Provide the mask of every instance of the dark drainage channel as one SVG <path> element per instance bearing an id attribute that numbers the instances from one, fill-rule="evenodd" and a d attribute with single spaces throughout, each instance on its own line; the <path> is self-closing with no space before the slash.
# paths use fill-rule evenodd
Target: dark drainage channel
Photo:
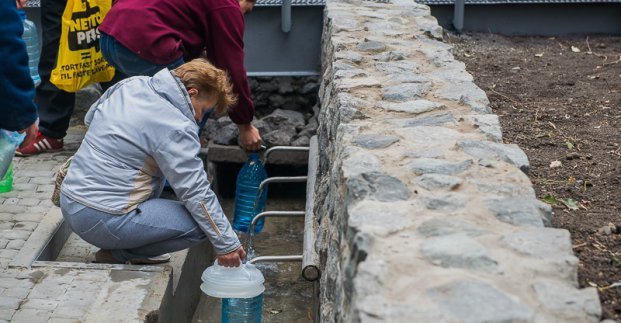
<path id="1" fill-rule="evenodd" d="M 210 244 L 206 243 L 196 247 L 174 253 L 170 264 L 173 268 L 173 281 L 170 296 L 164 299 L 160 309 L 160 322 L 220 322 L 221 300 L 209 297 L 200 292 L 200 275 L 205 268 L 215 260 Z M 262 261 L 254 263 L 265 276 L 265 287 L 262 316 L 262 322 L 312 322 L 317 312 L 318 281 L 311 282 L 302 277 L 303 261 Z M 54 266 L 98 269 L 111 267 L 125 270 L 154 271 L 161 270 L 160 266 L 144 266 L 91 264 L 94 253 L 99 249 L 85 242 L 72 232 L 67 224 L 63 223 L 52 236 L 37 259 L 34 266 Z M 253 238 L 253 245 L 257 258 L 290 255 L 305 255 L 304 243 L 308 239 L 305 230 L 306 215 L 296 217 L 267 217 L 262 232 Z M 225 212 L 232 221 L 236 177 L 242 163 L 226 161 L 212 161 L 222 159 L 222 150 L 235 151 L 240 159 L 246 154 L 237 147 L 225 147 L 213 145 L 203 151 L 206 167 L 214 184 L 213 188 L 218 194 Z M 269 183 L 266 211 L 298 211 L 303 213 L 308 207 L 307 181 L 301 182 Z M 308 177 L 313 188 L 314 172 L 308 172 L 309 151 L 275 151 L 269 158 L 275 162 L 265 164 L 269 179 Z M 174 193 L 168 192 L 162 197 L 175 199 Z M 311 156 L 317 156 L 316 149 L 311 149 Z M 311 146 L 316 147 L 316 140 L 312 140 Z M 303 149 L 301 148 L 282 147 L 286 149 Z"/>
<path id="2" fill-rule="evenodd" d="M 265 277 L 265 289 L 263 301 L 262 322 L 312 322 L 316 311 L 315 293 L 317 289 L 316 283 L 305 280 L 302 276 L 302 261 L 270 261 L 255 263 Z M 253 248 L 257 257 L 265 257 L 303 254 L 305 217 L 267 217 L 262 232 L 253 238 Z M 231 147 L 211 145 L 206 152 L 208 171 L 216 184 L 214 188 L 221 199 L 221 203 L 226 214 L 232 216 L 234 209 L 235 179 L 242 164 L 237 162 L 221 161 L 223 156 L 239 161 L 246 156 L 240 149 L 236 154 L 231 154 Z M 266 211 L 305 211 L 307 200 L 307 181 L 302 182 L 275 182 L 269 184 Z M 284 147 L 283 151 L 275 150 L 264 160 L 269 179 L 280 178 L 298 178 L 308 175 L 308 151 L 287 151 L 290 147 Z M 192 321 L 193 322 L 220 322 L 221 300 L 202 294 Z M 223 154 L 223 149 L 229 153 Z"/>

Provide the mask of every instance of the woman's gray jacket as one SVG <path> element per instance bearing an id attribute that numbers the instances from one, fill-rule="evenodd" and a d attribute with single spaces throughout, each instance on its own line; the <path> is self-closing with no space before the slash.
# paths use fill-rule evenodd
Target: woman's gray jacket
<path id="1" fill-rule="evenodd" d="M 84 139 L 71 164 L 61 189 L 63 194 L 89 207 L 120 216 L 130 212 L 145 200 L 159 197 L 166 179 L 214 246 L 218 254 L 228 253 L 238 248 L 240 243 L 210 186 L 202 161 L 198 156 L 200 145 L 197 125 L 190 99 L 184 86 L 169 70 L 164 69 L 152 77 L 140 76 L 127 79 L 110 88 L 99 100 L 92 105 L 85 118 L 85 123 L 89 128 Z"/>

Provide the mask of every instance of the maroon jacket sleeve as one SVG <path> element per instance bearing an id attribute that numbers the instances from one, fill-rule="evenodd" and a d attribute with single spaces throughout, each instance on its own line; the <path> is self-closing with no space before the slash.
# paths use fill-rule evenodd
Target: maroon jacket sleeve
<path id="1" fill-rule="evenodd" d="M 208 24 L 209 24 L 206 38 L 207 56 L 214 65 L 228 72 L 235 92 L 238 98 L 237 104 L 230 109 L 229 114 L 231 120 L 237 124 L 246 124 L 251 122 L 254 116 L 254 106 L 250 96 L 250 91 L 244 64 L 244 45 L 243 41 L 244 29 L 244 19 L 239 7 L 224 7 L 216 10 L 211 13 Z"/>

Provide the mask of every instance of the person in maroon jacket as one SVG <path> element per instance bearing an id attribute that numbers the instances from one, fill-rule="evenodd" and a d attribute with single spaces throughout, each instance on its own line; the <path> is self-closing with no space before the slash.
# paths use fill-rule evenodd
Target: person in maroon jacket
<path id="1" fill-rule="evenodd" d="M 250 91 L 244 65 L 244 19 L 243 14 L 252 10 L 254 2 L 249 0 L 185 0 L 115 0 L 112 7 L 99 27 L 102 54 L 109 63 L 126 75 L 146 75 L 151 76 L 163 68 L 173 69 L 190 60 L 199 57 L 205 51 L 210 62 L 229 73 L 238 102 L 229 112 L 230 119 L 239 126 L 241 146 L 247 150 L 255 151 L 260 149 L 261 138 L 258 131 L 251 123 L 254 116 L 254 105 L 250 97 Z"/>

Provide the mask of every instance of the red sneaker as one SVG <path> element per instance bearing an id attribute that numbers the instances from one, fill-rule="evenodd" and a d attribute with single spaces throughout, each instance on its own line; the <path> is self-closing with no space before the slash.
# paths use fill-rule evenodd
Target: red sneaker
<path id="1" fill-rule="evenodd" d="M 21 156 L 23 157 L 35 155 L 44 152 L 53 152 L 57 151 L 62 150 L 63 146 L 63 139 L 57 139 L 49 137 L 44 135 L 39 132 L 35 140 L 27 146 L 16 150 L 16 156 Z"/>

